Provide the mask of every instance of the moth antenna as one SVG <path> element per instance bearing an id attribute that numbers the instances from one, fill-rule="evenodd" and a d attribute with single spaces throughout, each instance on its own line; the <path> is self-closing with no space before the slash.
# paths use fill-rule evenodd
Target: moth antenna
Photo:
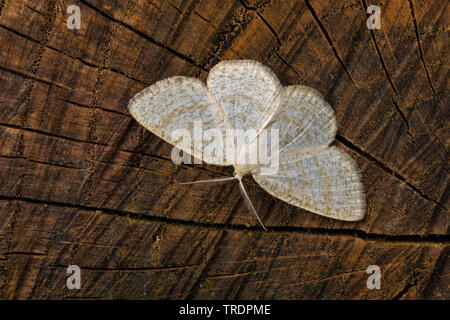
<path id="1" fill-rule="evenodd" d="M 237 179 L 239 180 L 239 186 L 242 194 L 247 204 L 259 222 L 265 231 L 267 231 L 267 230 L 260 218 L 249 197 L 246 191 L 241 179 Z"/>
<path id="2" fill-rule="evenodd" d="M 178 182 L 178 184 L 184 185 L 191 184 L 208 183 L 218 182 L 225 181 L 235 180 L 237 178 L 233 177 L 227 177 L 225 178 L 219 178 L 215 179 L 201 180 L 190 182 Z"/>

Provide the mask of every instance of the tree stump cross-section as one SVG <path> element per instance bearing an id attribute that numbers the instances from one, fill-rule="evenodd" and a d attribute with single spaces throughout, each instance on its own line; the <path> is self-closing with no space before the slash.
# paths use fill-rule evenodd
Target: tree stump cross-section
<path id="1" fill-rule="evenodd" d="M 449 177 L 448 170 L 449 124 L 449 5 L 443 1 L 363 0 L 324 1 L 314 0 L 245 0 L 235 1 L 127 0 L 25 1 L 0 0 L 0 299 L 414 299 L 449 299 Z M 170 156 L 173 147 L 146 130 L 131 117 L 127 109 L 128 101 L 139 91 L 157 81 L 172 76 L 191 76 L 205 81 L 209 70 L 218 62 L 230 59 L 252 59 L 262 62 L 274 71 L 283 85 L 302 84 L 319 90 L 337 113 L 338 133 L 334 144 L 348 152 L 360 166 L 367 197 L 367 217 L 358 223 L 332 220 L 289 205 L 269 195 L 250 178 L 244 179 L 250 196 L 269 231 L 265 233 L 245 206 L 236 183 L 183 186 L 173 182 L 231 176 L 233 168 L 207 165 L 173 165 Z M 381 289 L 368 289 L 366 269 L 373 264 L 381 269 Z M 67 288 L 68 265 L 77 265 L 81 271 L 81 289 Z M 367 29 L 368 6 L 380 7 L 381 29 Z M 68 29 L 69 5 L 80 7 L 81 29 Z"/>

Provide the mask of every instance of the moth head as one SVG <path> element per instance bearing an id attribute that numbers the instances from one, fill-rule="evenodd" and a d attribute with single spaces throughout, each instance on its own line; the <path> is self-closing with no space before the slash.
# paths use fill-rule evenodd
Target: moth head
<path id="1" fill-rule="evenodd" d="M 234 167 L 235 170 L 234 171 L 233 176 L 238 179 L 241 180 L 247 175 L 253 174 L 254 173 L 258 171 L 260 166 L 258 165 L 241 165 L 235 164 Z"/>

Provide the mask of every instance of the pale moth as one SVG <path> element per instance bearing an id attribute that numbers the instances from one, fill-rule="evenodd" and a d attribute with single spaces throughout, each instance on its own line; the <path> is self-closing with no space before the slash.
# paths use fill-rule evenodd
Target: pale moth
<path id="1" fill-rule="evenodd" d="M 218 63 L 209 73 L 206 85 L 198 79 L 178 76 L 159 81 L 135 95 L 129 104 L 129 112 L 139 123 L 156 135 L 187 153 L 209 164 L 220 165 L 233 165 L 235 170 L 234 176 L 210 180 L 195 181 L 190 183 L 237 180 L 244 199 L 265 230 L 265 228 L 249 198 L 242 182 L 244 176 L 251 174 L 256 182 L 270 194 L 290 204 L 324 216 L 346 221 L 359 221 L 365 216 L 365 197 L 359 169 L 350 156 L 336 146 L 329 146 L 335 137 L 337 126 L 334 111 L 319 92 L 312 88 L 300 85 L 282 86 L 274 73 L 267 67 L 258 62 L 250 60 L 229 60 Z M 278 169 L 276 174 L 261 174 L 260 165 L 243 165 L 216 154 L 205 155 L 203 151 L 207 144 L 185 144 L 171 136 L 173 131 L 182 128 L 193 134 L 193 123 L 200 120 L 204 130 L 213 129 L 223 132 L 229 129 L 254 129 L 258 134 L 265 129 L 278 129 L 279 140 L 278 157 Z M 243 152 L 248 149 L 238 148 L 236 153 Z"/>

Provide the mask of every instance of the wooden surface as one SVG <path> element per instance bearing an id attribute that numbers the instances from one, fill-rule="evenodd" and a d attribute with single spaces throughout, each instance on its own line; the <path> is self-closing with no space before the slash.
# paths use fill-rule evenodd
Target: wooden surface
<path id="1" fill-rule="evenodd" d="M 308 0 L 274 1 L 184 1 L 178 0 L 101 1 L 25 1 L 0 0 L 0 299 L 74 298 L 127 299 L 229 298 L 234 299 L 449 299 L 449 192 L 448 188 L 449 106 L 449 7 L 446 1 L 393 0 L 331 1 Z M 205 80 L 210 67 L 225 59 L 255 59 L 271 67 L 284 85 L 302 83 L 321 91 L 337 113 L 339 129 L 335 144 L 350 152 L 361 168 L 369 206 L 366 219 L 356 223 L 334 221 L 291 206 L 268 195 L 250 177 L 244 181 L 269 232 L 264 232 L 243 204 L 237 184 L 181 186 L 173 182 L 230 175 L 233 169 L 205 165 L 177 166 L 170 161 L 171 146 L 142 128 L 130 116 L 125 106 L 135 93 L 158 80 L 175 75 L 195 76 Z M 365 8 L 372 3 L 381 6 L 381 30 L 367 30 Z M 379 265 L 382 273 L 381 290 L 369 290 L 366 286 L 368 265 Z M 81 290 L 68 290 L 66 269 L 71 263 L 81 267 Z M 68 30 L 66 8 L 72 4 L 81 6 L 81 30 Z"/>

